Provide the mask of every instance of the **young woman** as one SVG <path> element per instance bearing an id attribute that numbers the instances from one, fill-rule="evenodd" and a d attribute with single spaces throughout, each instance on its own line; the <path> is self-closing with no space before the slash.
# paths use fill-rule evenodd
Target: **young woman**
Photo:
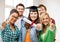
<path id="1" fill-rule="evenodd" d="M 22 25 L 21 31 L 19 32 L 23 32 L 22 33 L 19 38 L 21 39 L 18 41 L 20 42 L 20 41 L 23 42 L 38 42 L 38 39 L 36 33 L 37 28 L 38 27 L 41 25 L 38 24 L 39 22 L 40 24 L 39 20 L 39 16 L 38 11 L 36 6 L 32 6 L 28 9 L 30 9 L 29 12 L 28 18 L 31 22 L 32 20 L 32 24 L 25 23 L 25 25 Z M 35 26 L 32 26 L 34 23 L 38 25 L 37 26 L 37 27 L 33 27 Z M 22 35 L 22 36 L 21 37 L 21 35 Z M 23 41 L 21 41 L 21 40 L 22 40 Z"/>
<path id="2" fill-rule="evenodd" d="M 41 4 L 38 6 L 39 18 L 41 15 L 41 13 L 46 13 L 47 11 L 47 9 L 45 5 Z M 54 23 L 55 25 L 55 20 L 52 18 L 50 18 L 53 24 Z"/>
<path id="3" fill-rule="evenodd" d="M 40 31 L 38 36 L 39 42 L 54 42 L 55 34 L 56 28 L 55 24 L 54 24 L 50 21 L 50 17 L 49 17 L 48 13 L 44 13 L 46 14 L 41 15 L 41 17 L 40 17 L 43 28 L 42 31 Z"/>
<path id="4" fill-rule="evenodd" d="M 19 30 L 16 25 L 13 24 L 17 21 L 19 15 L 18 11 L 16 9 L 12 9 L 10 12 L 10 15 L 7 21 L 9 22 L 5 24 L 5 22 L 3 26 L 2 24 L 3 28 L 1 28 L 2 30 L 1 37 L 2 35 L 2 42 L 18 42 L 18 38 Z"/>

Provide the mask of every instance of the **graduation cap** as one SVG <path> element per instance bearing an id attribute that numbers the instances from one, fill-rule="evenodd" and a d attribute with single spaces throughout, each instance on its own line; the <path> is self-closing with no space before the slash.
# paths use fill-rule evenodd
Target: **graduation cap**
<path id="1" fill-rule="evenodd" d="M 32 6 L 25 8 L 30 10 L 28 11 L 31 12 L 31 11 L 34 12 L 38 12 L 38 9 L 37 8 L 39 7 L 35 6 Z"/>

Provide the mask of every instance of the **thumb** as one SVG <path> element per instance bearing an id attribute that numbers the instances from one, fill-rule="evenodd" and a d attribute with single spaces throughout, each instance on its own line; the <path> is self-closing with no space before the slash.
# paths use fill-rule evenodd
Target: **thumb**
<path id="1" fill-rule="evenodd" d="M 51 18 L 49 23 L 51 24 L 52 23 L 52 19 Z"/>

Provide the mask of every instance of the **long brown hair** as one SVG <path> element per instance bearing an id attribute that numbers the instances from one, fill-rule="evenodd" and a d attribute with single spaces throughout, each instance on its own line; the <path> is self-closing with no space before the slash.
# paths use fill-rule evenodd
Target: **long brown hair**
<path id="1" fill-rule="evenodd" d="M 35 24 L 40 23 L 39 15 L 37 11 L 37 18 L 34 22 Z M 25 24 L 26 29 L 28 29 L 32 26 L 30 24 L 26 23 Z M 31 22 L 32 21 L 30 17 L 30 13 L 29 12 L 28 18 Z"/>

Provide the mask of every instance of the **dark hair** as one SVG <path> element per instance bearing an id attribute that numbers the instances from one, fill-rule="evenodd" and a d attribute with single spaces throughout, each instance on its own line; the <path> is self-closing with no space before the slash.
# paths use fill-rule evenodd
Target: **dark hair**
<path id="1" fill-rule="evenodd" d="M 37 7 L 39 8 L 44 7 L 47 12 L 47 9 L 45 5 L 41 4 Z"/>
<path id="2" fill-rule="evenodd" d="M 36 11 L 37 13 L 37 18 L 34 22 L 35 24 L 40 23 L 40 21 L 38 11 Z M 25 23 L 25 26 L 28 30 L 31 26 L 31 25 L 27 23 Z M 29 12 L 28 18 L 31 22 L 32 21 L 30 17 L 30 13 Z"/>
<path id="3" fill-rule="evenodd" d="M 40 18 L 39 17 L 38 11 L 34 11 L 37 12 L 37 19 L 33 22 L 37 24 L 38 21 L 36 21 Z M 30 17 L 30 13 L 29 12 L 28 18 L 31 22 L 32 21 Z"/>
<path id="4" fill-rule="evenodd" d="M 10 16 L 12 13 L 17 13 L 19 17 L 19 13 L 16 9 L 12 9 L 10 12 Z"/>
<path id="5" fill-rule="evenodd" d="M 16 5 L 16 9 L 18 6 L 22 6 L 24 9 L 25 7 L 22 3 L 18 3 L 20 4 Z"/>

